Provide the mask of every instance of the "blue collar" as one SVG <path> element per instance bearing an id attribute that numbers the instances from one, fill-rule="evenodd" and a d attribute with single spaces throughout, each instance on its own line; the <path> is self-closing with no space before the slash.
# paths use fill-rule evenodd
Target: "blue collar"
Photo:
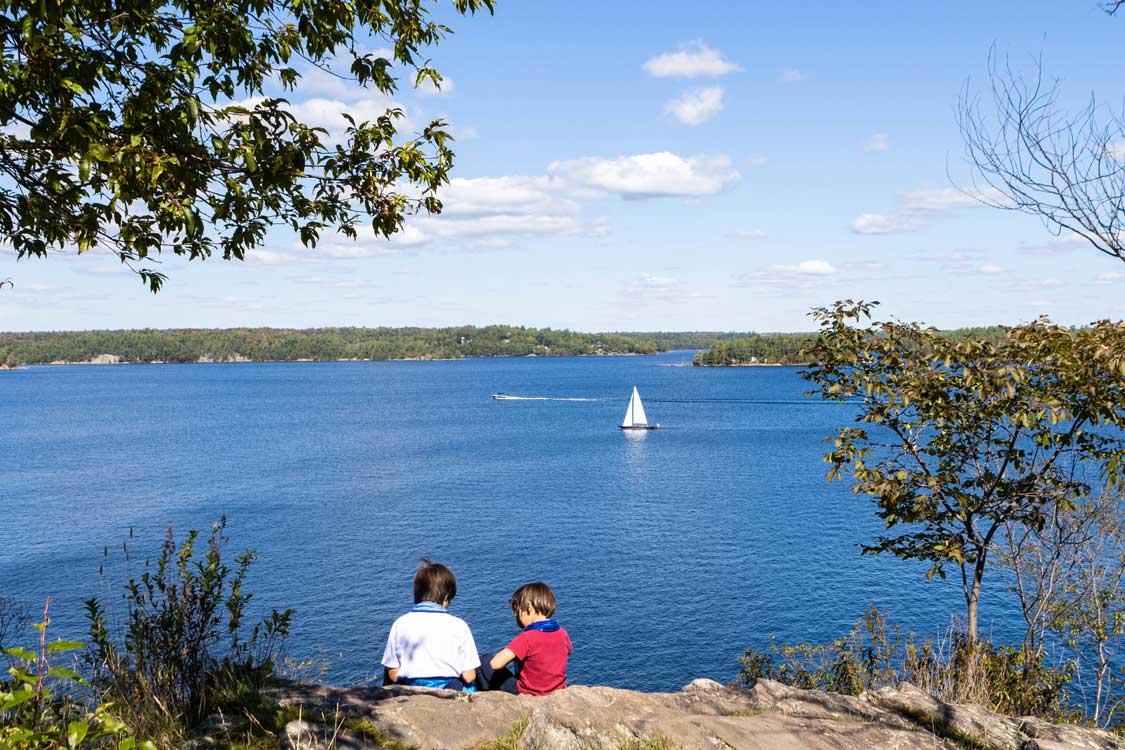
<path id="1" fill-rule="evenodd" d="M 411 612 L 443 613 L 448 614 L 448 610 L 435 602 L 428 601 L 424 601 L 416 604 L 412 607 Z"/>
<path id="2" fill-rule="evenodd" d="M 561 628 L 555 619 L 547 619 L 542 621 L 531 623 L 523 629 L 525 632 L 534 630 L 544 632 L 553 632 L 558 630 Z"/>

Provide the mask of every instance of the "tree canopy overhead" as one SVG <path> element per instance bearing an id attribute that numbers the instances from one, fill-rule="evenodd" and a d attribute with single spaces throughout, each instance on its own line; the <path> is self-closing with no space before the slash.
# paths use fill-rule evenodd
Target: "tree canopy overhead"
<path id="1" fill-rule="evenodd" d="M 314 246 L 323 230 L 355 237 L 361 221 L 368 220 L 375 235 L 391 236 L 411 213 L 441 211 L 436 191 L 446 181 L 454 159 L 444 121 L 435 120 L 407 139 L 396 131 L 403 112 L 393 106 L 373 122 L 350 122 L 343 142 L 330 143 L 327 132 L 299 121 L 283 99 L 265 95 L 274 85 L 296 90 L 303 70 L 327 66 L 388 97 L 398 89 L 394 65 L 413 71 L 415 85 L 427 79 L 440 86 L 441 77 L 421 55 L 451 31 L 431 18 L 433 0 L 91 0 L 0 0 L 0 229 L 21 259 L 67 248 L 107 248 L 135 270 L 155 293 L 166 277 L 146 264 L 165 251 L 195 259 L 213 255 L 238 259 L 263 242 L 272 226 L 286 226 L 307 246 Z M 461 14 L 492 9 L 495 0 L 451 0 Z M 369 52 L 370 44 L 389 45 L 391 52 Z"/>

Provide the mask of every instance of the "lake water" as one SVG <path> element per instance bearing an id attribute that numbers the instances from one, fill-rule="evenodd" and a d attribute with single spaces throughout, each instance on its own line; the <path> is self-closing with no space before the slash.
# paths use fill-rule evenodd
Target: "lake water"
<path id="1" fill-rule="evenodd" d="M 452 566 L 460 587 L 452 610 L 469 621 L 481 651 L 498 650 L 515 634 L 507 599 L 521 582 L 544 579 L 560 598 L 559 618 L 575 642 L 570 681 L 649 689 L 676 689 L 697 675 L 730 680 L 742 650 L 769 638 L 825 640 L 842 634 L 870 601 L 890 610 L 894 622 L 929 633 L 944 628 L 963 605 L 953 582 L 923 581 L 921 566 L 886 557 L 860 556 L 858 546 L 881 530 L 868 501 L 824 480 L 823 438 L 854 417 L 854 407 L 806 400 L 796 368 L 661 368 L 691 355 L 678 352 L 649 357 L 485 359 L 452 362 L 292 363 L 34 368 L 0 374 L 0 591 L 38 609 L 49 595 L 58 634 L 83 634 L 82 600 L 123 582 L 121 543 L 135 529 L 134 554 L 156 550 L 166 527 L 204 529 L 226 513 L 232 549 L 252 548 L 260 554 L 249 581 L 257 605 L 297 609 L 290 652 L 324 661 L 327 681 L 350 683 L 375 677 L 390 623 L 411 604 L 411 578 L 420 554 Z M 658 431 L 628 435 L 617 429 L 632 385 L 637 385 Z M 1013 614 L 999 598 L 985 595 L 982 627 L 1003 633 L 1014 626 Z M 494 401 L 491 393 L 616 401 Z M 98 577 L 107 544 L 109 576 Z"/>

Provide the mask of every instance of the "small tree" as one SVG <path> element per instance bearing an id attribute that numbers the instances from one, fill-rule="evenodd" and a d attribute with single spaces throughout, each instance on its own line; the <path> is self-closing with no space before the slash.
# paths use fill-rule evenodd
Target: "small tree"
<path id="1" fill-rule="evenodd" d="M 824 399 L 856 404 L 858 426 L 839 429 L 825 458 L 830 481 L 851 473 L 854 491 L 871 496 L 889 532 L 863 550 L 928 562 L 927 577 L 946 575 L 947 565 L 959 569 L 966 608 L 966 629 L 970 644 L 975 642 L 978 624 L 978 603 L 985 572 L 1005 523 L 1041 529 L 1052 504 L 1067 504 L 1091 491 L 1087 473 L 1070 471 L 1086 461 L 1108 482 L 1120 483 L 1125 462 L 1125 441 L 1104 426 L 1125 427 L 1125 323 L 1100 322 L 1082 330 L 1069 330 L 1043 319 L 1010 330 L 1002 342 L 951 341 L 933 329 L 893 321 L 860 325 L 870 318 L 874 303 L 848 301 L 813 312 L 822 330 L 806 355 L 814 364 L 802 373 Z"/>

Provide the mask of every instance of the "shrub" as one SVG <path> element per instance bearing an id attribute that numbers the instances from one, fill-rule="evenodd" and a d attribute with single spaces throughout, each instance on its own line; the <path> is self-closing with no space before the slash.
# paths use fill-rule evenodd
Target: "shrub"
<path id="1" fill-rule="evenodd" d="M 943 639 L 933 638 L 920 639 L 912 633 L 904 635 L 898 626 L 889 626 L 886 615 L 872 605 L 857 621 L 848 634 L 827 644 L 778 644 L 772 635 L 765 650 L 748 649 L 740 659 L 740 669 L 732 687 L 749 690 L 759 679 L 770 679 L 803 689 L 827 691 L 851 695 L 906 681 L 948 703 L 969 702 L 985 705 L 998 712 L 1014 715 L 1034 715 L 1056 720 L 1071 720 L 1076 718 L 1065 689 L 1073 674 L 1070 663 L 1055 668 L 1042 662 L 1029 663 L 1022 649 L 995 645 L 983 638 L 972 644 L 965 633 L 952 628 Z"/>
<path id="2" fill-rule="evenodd" d="M 83 643 L 71 641 L 47 642 L 47 630 L 50 622 L 46 606 L 43 621 L 34 624 L 40 635 L 37 650 L 14 647 L 4 649 L 4 653 L 13 661 L 9 681 L 0 681 L 0 746 L 6 750 L 52 750 L 63 747 L 73 750 L 80 748 L 111 748 L 115 750 L 155 750 L 150 742 L 139 742 L 127 732 L 125 723 L 116 718 L 113 704 L 101 704 L 88 711 L 81 699 L 82 690 L 90 684 L 74 670 L 50 664 L 51 657 L 57 654 L 86 648 Z"/>
<path id="3" fill-rule="evenodd" d="M 144 574 L 127 582 L 125 598 L 127 608 L 121 633 L 114 633 L 105 609 L 96 598 L 86 602 L 92 645 L 89 657 L 94 668 L 93 684 L 103 697 L 123 706 L 131 723 L 149 736 L 173 741 L 219 706 L 247 700 L 271 677 L 289 631 L 292 610 L 274 611 L 246 633 L 242 621 L 251 596 L 244 589 L 245 578 L 255 556 L 249 550 L 235 557 L 233 569 L 223 561 L 225 517 L 213 525 L 204 553 L 197 557 L 198 532 L 192 530 L 178 547 L 170 527 L 154 567 L 146 560 Z"/>

